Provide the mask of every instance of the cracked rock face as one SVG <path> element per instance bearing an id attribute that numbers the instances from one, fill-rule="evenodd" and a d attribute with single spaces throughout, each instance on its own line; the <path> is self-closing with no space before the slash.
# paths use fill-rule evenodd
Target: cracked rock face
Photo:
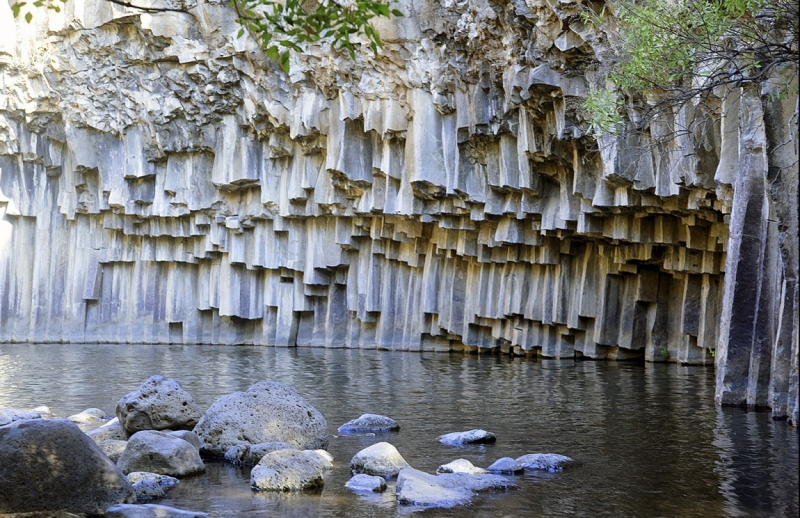
<path id="1" fill-rule="evenodd" d="M 131 434 L 144 430 L 190 430 L 196 425 L 202 414 L 199 408 L 190 395 L 182 389 L 178 381 L 156 375 L 151 377 L 134 391 L 122 397 L 116 407 L 116 414 L 121 425 Z"/>
<path id="2" fill-rule="evenodd" d="M 484 348 L 555 358 L 575 357 L 718 363 L 720 402 L 772 405 L 777 415 L 797 416 L 797 167 L 785 141 L 797 98 L 760 103 L 758 92 L 743 92 L 743 100 L 676 111 L 658 123 L 681 124 L 698 111 L 732 114 L 698 133 L 653 150 L 647 147 L 651 135 L 591 138 L 580 105 L 592 87 L 598 87 L 613 53 L 603 28 L 583 23 L 584 2 L 456 0 L 399 1 L 404 17 L 377 24 L 385 45 L 377 56 L 366 50 L 352 60 L 321 44 L 293 57 L 289 75 L 267 60 L 249 37 L 238 38 L 234 10 L 219 0 L 183 1 L 188 13 L 142 14 L 102 0 L 91 0 L 36 14 L 31 25 L 12 19 L 9 7 L 0 4 L 0 26 L 9 35 L 0 46 L 0 300 L 0 341 L 289 345 L 447 351 Z M 771 367 L 749 375 L 751 351 Z M 742 229 L 764 228 L 737 241 Z M 767 180 L 772 165 L 783 173 Z M 747 212 L 751 200 L 764 206 Z"/>

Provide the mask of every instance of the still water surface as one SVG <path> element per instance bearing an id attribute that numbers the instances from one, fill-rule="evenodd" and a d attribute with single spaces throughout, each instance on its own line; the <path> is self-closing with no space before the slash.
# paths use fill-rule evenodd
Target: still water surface
<path id="1" fill-rule="evenodd" d="M 714 369 L 658 364 L 513 359 L 499 356 L 322 349 L 281 349 L 239 346 L 52 345 L 0 344 L 0 407 L 31 408 L 46 404 L 60 418 L 94 406 L 113 415 L 116 402 L 154 373 L 176 378 L 204 410 L 217 398 L 266 379 L 288 384 L 325 415 L 332 436 L 329 450 L 335 457 L 335 469 L 326 475 L 324 490 L 315 493 L 275 494 L 253 492 L 249 486 L 249 469 L 208 461 L 205 475 L 185 479 L 158 504 L 208 512 L 211 517 L 301 517 L 484 516 L 491 517 L 592 516 L 635 517 L 798 516 L 798 432 L 783 422 L 773 422 L 769 414 L 717 408 L 713 403 Z M 431 473 L 440 465 L 462 457 L 483 468 L 502 457 L 541 452 L 563 453 L 579 461 L 579 466 L 560 473 L 530 473 L 512 478 L 520 489 L 479 495 L 471 506 L 447 510 L 398 506 L 392 491 L 372 496 L 358 496 L 345 489 L 351 456 L 365 447 L 383 440 L 393 443 L 412 466 Z M 335 436 L 339 425 L 364 413 L 388 414 L 401 424 L 401 432 L 393 434 Z M 497 444 L 458 448 L 437 443 L 437 435 L 481 427 L 497 434 Z"/>

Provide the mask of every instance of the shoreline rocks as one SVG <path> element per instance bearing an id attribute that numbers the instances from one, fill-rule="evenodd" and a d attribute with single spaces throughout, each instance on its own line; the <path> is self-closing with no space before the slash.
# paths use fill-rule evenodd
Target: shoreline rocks
<path id="1" fill-rule="evenodd" d="M 116 414 L 120 423 L 129 433 L 134 433 L 144 430 L 191 430 L 197 423 L 202 415 L 201 411 L 188 393 L 182 389 L 178 381 L 158 375 L 153 375 L 134 391 L 123 396 L 116 405 Z"/>

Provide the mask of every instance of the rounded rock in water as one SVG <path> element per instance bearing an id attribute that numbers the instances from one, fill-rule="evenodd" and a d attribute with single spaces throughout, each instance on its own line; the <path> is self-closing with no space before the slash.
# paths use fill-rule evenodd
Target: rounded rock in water
<path id="1" fill-rule="evenodd" d="M 470 461 L 464 459 L 458 459 L 447 464 L 439 466 L 437 469 L 437 473 L 456 473 L 479 474 L 483 474 L 487 473 L 487 470 L 474 466 Z"/>
<path id="2" fill-rule="evenodd" d="M 496 441 L 496 437 L 495 434 L 481 429 L 475 429 L 463 432 L 456 432 L 443 435 L 438 437 L 438 439 L 442 444 L 461 446 L 461 445 L 481 443 L 492 443 Z"/>
<path id="3" fill-rule="evenodd" d="M 345 485 L 346 488 L 357 492 L 382 492 L 386 490 L 387 486 L 385 479 L 379 476 L 375 476 L 364 474 L 355 474 Z"/>
<path id="4" fill-rule="evenodd" d="M 146 430 L 176 430 L 181 429 L 190 430 L 196 425 L 202 414 L 199 408 L 188 393 L 184 391 L 176 380 L 156 375 L 151 377 L 136 390 L 126 395 L 117 403 L 116 414 L 121 425 L 130 433 Z"/>
<path id="5" fill-rule="evenodd" d="M 359 418 L 349 421 L 338 428 L 338 433 L 352 433 L 375 432 L 388 432 L 399 431 L 400 427 L 395 420 L 385 416 L 373 414 L 362 414 Z"/>
<path id="6" fill-rule="evenodd" d="M 380 442 L 358 452 L 351 460 L 350 466 L 353 473 L 360 473 L 385 477 L 395 477 L 401 470 L 410 466 L 405 460 L 394 446 L 386 442 Z"/>
<path id="7" fill-rule="evenodd" d="M 551 453 L 536 453 L 534 454 L 527 454 L 517 458 L 516 461 L 520 463 L 525 470 L 545 470 L 550 472 L 561 471 L 575 462 L 569 457 L 563 455 Z"/>
<path id="8" fill-rule="evenodd" d="M 198 451 L 193 445 L 186 441 L 163 432 L 155 431 L 141 431 L 133 435 L 128 442 L 127 446 L 117 461 L 117 465 L 125 474 L 137 471 L 142 471 L 179 477 L 202 472 L 205 468 Z"/>
<path id="9" fill-rule="evenodd" d="M 326 449 L 329 442 L 327 423 L 322 414 L 288 386 L 275 382 L 260 382 L 253 385 L 245 392 L 238 392 L 224 396 L 213 403 L 200 420 L 194 430 L 201 440 L 203 452 L 222 458 L 230 448 L 241 443 L 245 436 L 253 444 L 272 442 L 286 442 L 290 447 L 302 450 Z"/>
<path id="10" fill-rule="evenodd" d="M 327 469 L 322 456 L 312 451 L 302 451 L 291 449 L 286 449 L 267 453 L 251 471 L 250 485 L 255 489 L 269 491 L 297 491 L 315 488 L 323 486 L 323 471 Z"/>

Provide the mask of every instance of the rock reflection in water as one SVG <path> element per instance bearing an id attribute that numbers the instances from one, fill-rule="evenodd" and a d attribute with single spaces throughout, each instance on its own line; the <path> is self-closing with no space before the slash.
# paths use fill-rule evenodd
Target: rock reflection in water
<path id="1" fill-rule="evenodd" d="M 798 516 L 798 435 L 785 422 L 772 422 L 769 413 L 747 413 L 737 409 L 719 409 L 713 404 L 714 372 L 710 368 L 655 364 L 525 360 L 506 357 L 349 350 L 203 346 L 84 345 L 0 345 L 0 406 L 27 408 L 48 404 L 56 416 L 67 416 L 93 406 L 112 413 L 116 402 L 154 373 L 178 379 L 204 411 L 219 396 L 245 389 L 256 381 L 273 380 L 288 384 L 324 414 L 329 426 L 335 469 L 325 475 L 325 487 L 318 493 L 278 494 L 253 492 L 249 486 L 249 468 L 209 461 L 205 475 L 186 479 L 159 503 L 208 512 L 212 517 L 299 516 L 349 517 L 421 515 L 428 516 L 542 516 L 546 515 L 619 516 Z M 529 472 L 510 477 L 521 489 L 477 496 L 472 506 L 456 509 L 425 510 L 395 505 L 394 479 L 383 495 L 357 495 L 345 489 L 351 457 L 360 450 L 383 440 L 392 443 L 413 467 L 433 474 L 438 466 L 462 457 L 483 468 L 500 458 L 540 452 L 560 453 L 576 459 L 580 466 L 560 473 Z M 386 414 L 401 423 L 398 433 L 337 435 L 336 427 L 364 413 Z M 440 444 L 435 438 L 444 433 L 480 428 L 496 433 L 498 443 L 460 447 Z"/>

